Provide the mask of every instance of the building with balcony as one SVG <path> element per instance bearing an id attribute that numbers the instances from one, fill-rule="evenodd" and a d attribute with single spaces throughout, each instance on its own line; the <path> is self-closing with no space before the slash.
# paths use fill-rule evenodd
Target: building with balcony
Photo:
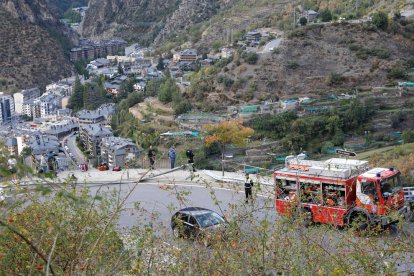
<path id="1" fill-rule="evenodd" d="M 81 125 L 86 124 L 95 124 L 99 123 L 104 124 L 109 124 L 111 120 L 112 116 L 115 112 L 114 104 L 103 104 L 105 105 L 101 105 L 98 109 L 92 111 L 88 110 L 82 110 L 78 112 L 77 112 L 76 116 L 78 120 Z"/>
<path id="2" fill-rule="evenodd" d="M 101 145 L 102 139 L 113 136 L 111 129 L 105 127 L 100 124 L 87 124 L 85 125 L 81 125 L 79 129 L 80 139 L 81 143 L 83 144 L 84 148 L 89 154 L 91 158 L 95 158 L 101 155 Z"/>
<path id="3" fill-rule="evenodd" d="M 197 50 L 193 49 L 185 49 L 173 55 L 173 61 L 176 62 L 182 61 L 193 62 L 197 61 Z"/>
<path id="4" fill-rule="evenodd" d="M 30 88 L 32 89 L 21 90 L 23 91 L 13 94 L 15 108 L 15 112 L 19 114 L 22 114 L 23 112 L 23 106 L 24 102 L 26 102 L 30 100 L 33 100 L 39 97 L 40 97 L 41 93 L 39 88 Z"/>
<path id="5" fill-rule="evenodd" d="M 51 115 L 55 115 L 60 108 L 62 108 L 62 96 L 55 94 L 45 94 L 40 97 L 35 99 L 28 100 L 23 103 L 22 113 L 30 117 L 37 118 L 44 118 Z"/>
<path id="6" fill-rule="evenodd" d="M 141 152 L 142 154 L 142 149 L 138 149 L 137 145 L 132 141 L 133 140 L 117 137 L 112 137 L 103 138 L 101 144 L 101 163 L 105 163 L 112 167 L 117 166 L 124 166 L 128 160 L 138 157 Z"/>

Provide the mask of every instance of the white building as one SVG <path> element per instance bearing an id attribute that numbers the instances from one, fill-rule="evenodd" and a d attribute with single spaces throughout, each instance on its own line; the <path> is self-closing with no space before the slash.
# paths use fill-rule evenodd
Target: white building
<path id="1" fill-rule="evenodd" d="M 234 49 L 228 48 L 222 48 L 221 51 L 221 58 L 228 58 L 232 56 L 235 51 Z"/>
<path id="2" fill-rule="evenodd" d="M 23 112 L 23 106 L 24 102 L 36 99 L 36 98 L 40 97 L 41 93 L 39 88 L 32 88 L 30 89 L 23 90 L 20 92 L 16 93 L 13 95 L 15 108 L 15 112 L 19 114 L 22 114 Z"/>
<path id="3" fill-rule="evenodd" d="M 43 118 L 52 115 L 56 114 L 57 110 L 62 109 L 62 96 L 54 94 L 45 94 L 40 97 L 35 99 L 29 100 L 23 103 L 22 113 L 30 117 L 37 118 Z"/>
<path id="4" fill-rule="evenodd" d="M 65 97 L 66 96 L 71 96 L 73 91 L 72 85 L 69 85 L 64 83 L 56 82 L 58 83 L 53 83 L 46 86 L 46 93 L 52 94 L 51 93 L 60 95 Z"/>

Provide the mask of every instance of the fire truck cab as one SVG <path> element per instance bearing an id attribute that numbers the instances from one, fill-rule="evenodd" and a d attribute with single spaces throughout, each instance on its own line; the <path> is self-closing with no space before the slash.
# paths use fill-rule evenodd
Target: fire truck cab
<path id="1" fill-rule="evenodd" d="M 351 225 L 358 218 L 362 218 L 369 224 L 379 222 L 385 227 L 396 222 L 390 220 L 387 216 L 391 211 L 396 210 L 404 214 L 408 213 L 408 209 L 404 204 L 404 192 L 399 186 L 400 172 L 392 168 L 388 169 L 379 168 L 369 169 L 367 161 L 353 160 L 334 158 L 324 161 L 303 160 L 293 156 L 287 156 L 285 162 L 285 168 L 274 171 L 276 200 L 276 211 L 282 215 L 292 215 L 294 211 L 299 209 L 305 213 L 304 219 L 307 225 L 313 222 L 325 223 L 340 226 Z"/>

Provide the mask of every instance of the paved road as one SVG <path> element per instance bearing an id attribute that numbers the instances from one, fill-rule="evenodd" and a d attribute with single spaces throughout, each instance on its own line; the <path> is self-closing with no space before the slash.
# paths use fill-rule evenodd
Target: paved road
<path id="1" fill-rule="evenodd" d="M 126 201 L 125 206 L 125 210 L 121 215 L 119 222 L 119 227 L 131 227 L 135 225 L 144 223 L 145 224 L 151 221 L 155 224 L 163 226 L 158 228 L 170 230 L 170 218 L 175 211 L 190 206 L 204 207 L 215 211 L 230 218 L 235 215 L 232 211 L 231 207 L 235 205 L 239 205 L 241 210 L 248 210 L 261 209 L 253 213 L 258 220 L 267 217 L 276 221 L 276 214 L 273 200 L 262 197 L 257 197 L 254 204 L 244 204 L 244 192 L 218 187 L 208 188 L 195 184 L 178 184 L 165 186 L 155 183 L 144 183 L 136 186 L 136 187 Z M 108 193 L 121 190 L 121 197 L 125 197 L 129 190 L 134 187 L 134 184 L 116 185 L 106 186 L 99 191 Z M 92 194 L 96 194 L 99 188 L 98 186 L 91 188 Z M 139 203 L 139 210 L 135 209 Z"/>
<path id="2" fill-rule="evenodd" d="M 259 53 L 269 53 L 271 52 L 278 47 L 279 47 L 282 41 L 281 37 L 280 39 L 276 39 L 272 40 L 266 44 L 262 51 L 258 52 Z"/>
<path id="3" fill-rule="evenodd" d="M 67 139 L 67 145 L 69 149 L 69 153 L 70 151 L 74 156 L 77 164 L 81 164 L 86 162 L 85 158 L 83 155 L 83 154 L 77 146 L 76 143 L 76 136 L 78 135 L 70 135 Z"/>

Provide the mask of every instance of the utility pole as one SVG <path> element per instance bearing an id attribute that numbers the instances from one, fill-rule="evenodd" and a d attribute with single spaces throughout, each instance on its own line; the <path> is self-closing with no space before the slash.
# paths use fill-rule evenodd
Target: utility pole
<path id="1" fill-rule="evenodd" d="M 296 8 L 294 8 L 293 11 L 293 26 L 296 27 Z"/>

